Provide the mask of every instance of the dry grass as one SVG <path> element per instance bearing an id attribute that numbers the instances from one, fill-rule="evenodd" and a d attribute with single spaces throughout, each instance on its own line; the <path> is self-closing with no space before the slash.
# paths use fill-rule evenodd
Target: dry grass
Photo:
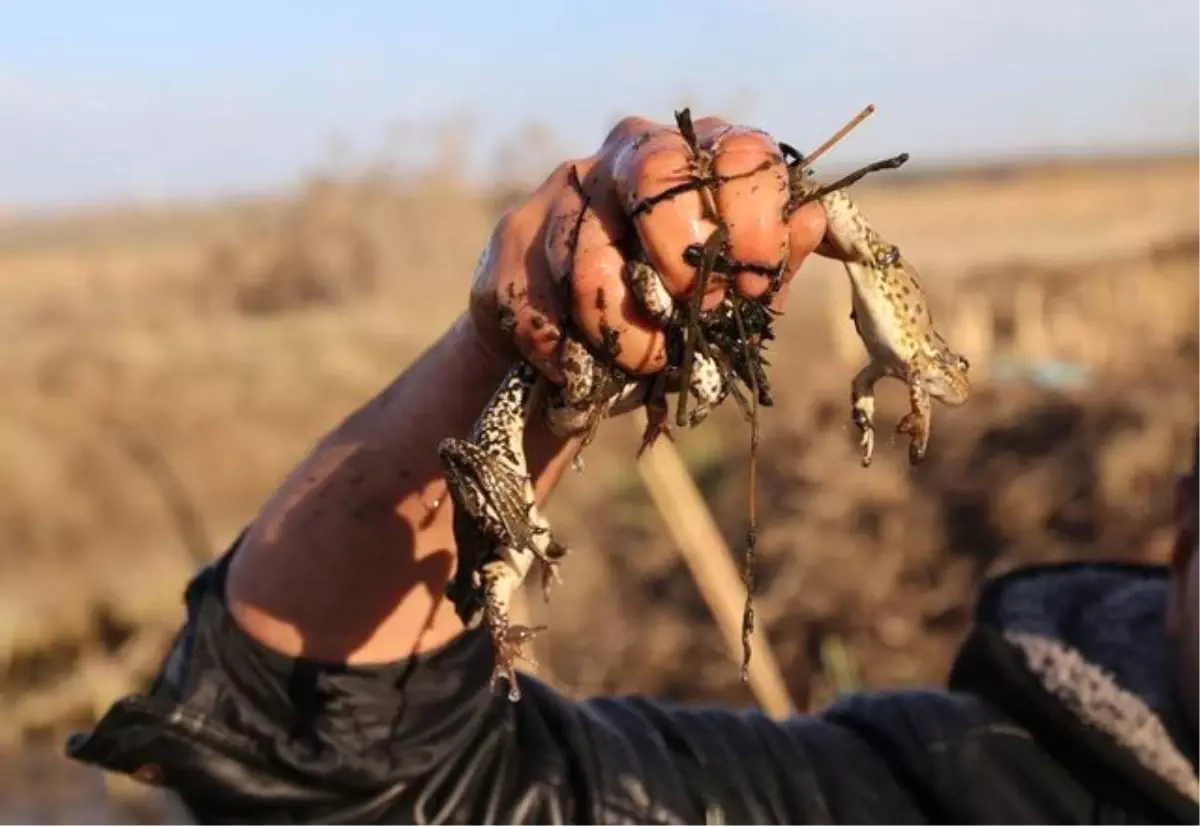
<path id="1" fill-rule="evenodd" d="M 181 618 L 180 589 L 193 566 L 187 546 L 200 542 L 219 552 L 305 448 L 416 355 L 459 310 L 479 248 L 506 198 L 474 191 L 445 173 L 403 178 L 391 173 L 313 182 L 293 198 L 157 214 L 116 213 L 0 229 L 0 322 L 6 402 L 0 422 L 0 526 L 8 540 L 0 566 L 0 740 L 18 741 L 84 721 L 146 670 L 144 652 Z M 862 186 L 858 198 L 877 226 L 921 266 L 944 332 L 970 357 L 979 382 L 976 400 L 962 411 L 937 411 L 929 466 L 913 473 L 903 465 L 903 446 L 883 444 L 873 469 L 859 469 L 846 415 L 847 383 L 862 356 L 850 326 L 844 274 L 829 262 L 813 261 L 802 275 L 772 359 L 780 403 L 767 413 L 761 612 L 799 706 L 821 705 L 832 691 L 819 656 L 844 641 L 862 680 L 870 686 L 938 680 L 967 619 L 970 596 L 984 570 L 1018 560 L 1074 555 L 1152 556 L 1161 552 L 1169 476 L 1181 460 L 1197 415 L 1197 161 L 1192 159 L 1045 169 Z M 587 472 L 567 479 L 551 506 L 552 517 L 578 549 L 547 617 L 553 629 L 540 658 L 564 691 L 649 690 L 670 697 L 747 701 L 715 626 L 669 545 L 635 473 L 629 429 L 609 426 L 590 452 Z M 683 437 L 681 446 L 735 549 L 743 532 L 746 440 L 731 407 L 718 423 Z M 1047 358 L 1083 363 L 1091 372 L 1086 385 L 1056 391 L 1001 378 L 1002 371 Z M 180 497 L 197 510 L 208 536 L 180 535 Z M 882 422 L 898 419 L 902 397 L 892 386 L 883 392 Z M 606 545 L 590 526 L 602 520 Z M 613 617 L 598 632 L 593 617 Z M 51 702 L 51 686 L 68 697 Z"/>

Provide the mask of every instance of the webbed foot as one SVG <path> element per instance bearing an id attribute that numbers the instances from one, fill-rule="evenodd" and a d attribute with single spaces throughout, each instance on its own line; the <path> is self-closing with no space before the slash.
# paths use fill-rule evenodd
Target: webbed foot
<path id="1" fill-rule="evenodd" d="M 521 659 L 536 668 L 537 662 L 531 653 L 525 651 L 524 647 L 538 634 L 545 630 L 547 626 L 528 626 L 519 625 L 507 627 L 499 636 L 492 634 L 496 661 L 489 682 L 489 690 L 493 693 L 500 678 L 504 678 L 508 685 L 507 697 L 512 702 L 517 702 L 522 698 L 515 667 L 516 660 Z"/>
<path id="2" fill-rule="evenodd" d="M 861 431 L 860 446 L 862 453 L 862 467 L 869 467 L 872 461 L 875 444 L 875 430 L 874 421 L 875 407 L 874 386 L 885 376 L 882 368 L 871 362 L 856 374 L 851 384 L 851 415 L 853 423 Z"/>
<path id="3" fill-rule="evenodd" d="M 910 437 L 909 450 L 909 457 L 910 465 L 919 465 L 925 458 L 930 437 L 930 424 L 928 419 L 910 411 L 903 416 L 896 428 L 896 432 Z"/>
<path id="4" fill-rule="evenodd" d="M 859 445 L 862 452 L 862 467 L 869 467 L 872 462 L 875 443 L 874 410 L 873 398 L 861 398 L 856 400 L 852 409 L 852 420 L 855 426 L 860 430 L 861 434 Z"/>
<path id="5" fill-rule="evenodd" d="M 931 433 L 932 402 L 928 392 L 921 381 L 914 381 L 909 387 L 910 411 L 902 417 L 896 428 L 896 432 L 910 436 L 909 453 L 910 465 L 914 466 L 924 461 Z"/>

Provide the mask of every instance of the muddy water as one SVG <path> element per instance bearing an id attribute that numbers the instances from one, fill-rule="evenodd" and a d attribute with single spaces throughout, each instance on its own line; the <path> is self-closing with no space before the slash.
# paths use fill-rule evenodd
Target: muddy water
<path id="1" fill-rule="evenodd" d="M 184 811 L 170 795 L 117 777 L 107 777 L 102 773 L 66 759 L 59 750 L 48 744 L 27 748 L 15 754 L 0 754 L 0 824 L 181 824 L 191 822 Z"/>

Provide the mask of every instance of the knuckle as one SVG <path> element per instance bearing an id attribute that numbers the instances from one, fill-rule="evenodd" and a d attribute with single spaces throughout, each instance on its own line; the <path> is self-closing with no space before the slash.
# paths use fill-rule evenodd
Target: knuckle
<path id="1" fill-rule="evenodd" d="M 609 132 L 605 140 L 606 144 L 621 140 L 645 131 L 652 126 L 645 118 L 634 115 L 627 115 L 618 119 Z"/>
<path id="2" fill-rule="evenodd" d="M 775 143 L 766 133 L 756 130 L 736 129 L 731 130 L 721 137 L 719 144 L 719 148 L 722 153 L 733 153 L 745 151 L 752 152 L 775 151 Z"/>
<path id="3" fill-rule="evenodd" d="M 574 171 L 578 169 L 580 165 L 586 163 L 585 159 L 571 158 L 562 161 L 554 167 L 547 179 L 548 182 L 559 186 L 564 185 L 569 185 L 570 178 Z"/>
<path id="4" fill-rule="evenodd" d="M 541 226 L 548 216 L 548 206 L 543 199 L 532 198 L 509 210 L 498 219 L 494 231 L 494 240 L 507 257 L 519 254 L 533 243 Z"/>
<path id="5" fill-rule="evenodd" d="M 740 128 L 728 120 L 718 115 L 708 115 L 694 119 L 694 126 L 702 143 L 720 142 L 724 136 Z"/>
<path id="6" fill-rule="evenodd" d="M 512 206 L 497 220 L 493 234 L 493 238 L 503 243 L 529 244 L 548 215 L 564 205 L 576 203 L 579 199 L 570 182 L 572 175 L 588 166 L 589 159 L 573 159 L 563 160 L 555 166 L 538 189 Z"/>
<path id="7" fill-rule="evenodd" d="M 617 120 L 613 127 L 610 131 L 609 136 L 621 136 L 635 130 L 637 126 L 642 122 L 640 117 L 633 115 L 625 115 Z"/>
<path id="8" fill-rule="evenodd" d="M 492 245 L 502 248 L 519 240 L 521 232 L 521 221 L 522 207 L 513 207 L 501 215 L 494 224 L 491 241 Z"/>
<path id="9" fill-rule="evenodd" d="M 659 145 L 638 154 L 633 163 L 633 171 L 635 184 L 633 196 L 637 199 L 655 196 L 672 185 L 684 181 L 689 173 L 686 165 L 682 160 L 677 147 L 670 145 Z"/>

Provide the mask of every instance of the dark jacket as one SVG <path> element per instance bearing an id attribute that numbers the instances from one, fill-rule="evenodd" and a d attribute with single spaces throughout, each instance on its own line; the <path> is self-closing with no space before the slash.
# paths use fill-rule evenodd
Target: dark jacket
<path id="1" fill-rule="evenodd" d="M 580 702 L 567 700 L 534 678 L 523 677 L 523 699 L 515 705 L 486 691 L 492 656 L 486 639 L 473 633 L 423 660 L 372 669 L 336 669 L 284 659 L 239 636 L 218 599 L 223 565 L 207 569 L 189 588 L 189 626 L 151 693 L 118 702 L 91 733 L 74 736 L 68 750 L 74 758 L 164 781 L 178 791 L 201 819 L 214 822 L 708 823 L 1196 823 L 1199 819 L 1195 732 L 1183 733 L 1169 686 L 1171 648 L 1162 631 L 1167 581 L 1162 568 L 1075 564 L 1025 569 L 988 584 L 979 603 L 976 626 L 956 661 L 947 689 L 868 692 L 847 696 L 822 714 L 775 722 L 756 712 L 665 704 L 638 697 L 598 697 Z"/>

